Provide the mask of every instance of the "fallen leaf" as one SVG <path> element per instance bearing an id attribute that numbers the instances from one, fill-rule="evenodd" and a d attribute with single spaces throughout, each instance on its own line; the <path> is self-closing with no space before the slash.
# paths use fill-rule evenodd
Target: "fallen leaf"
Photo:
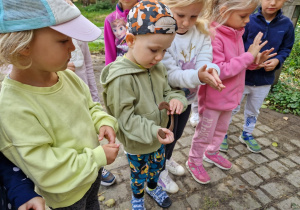
<path id="1" fill-rule="evenodd" d="M 272 146 L 277 147 L 278 146 L 277 142 L 273 142 L 272 145 Z"/>
<path id="2" fill-rule="evenodd" d="M 260 107 L 263 108 L 267 108 L 267 105 L 264 105 L 264 104 Z"/>
<path id="3" fill-rule="evenodd" d="M 284 120 L 288 120 L 288 117 L 283 117 Z"/>
<path id="4" fill-rule="evenodd" d="M 111 199 L 107 200 L 104 204 L 109 207 L 113 207 L 115 204 L 115 200 L 114 199 Z"/>
<path id="5" fill-rule="evenodd" d="M 105 197 L 103 196 L 99 196 L 98 199 L 100 201 L 104 201 L 105 199 Z"/>

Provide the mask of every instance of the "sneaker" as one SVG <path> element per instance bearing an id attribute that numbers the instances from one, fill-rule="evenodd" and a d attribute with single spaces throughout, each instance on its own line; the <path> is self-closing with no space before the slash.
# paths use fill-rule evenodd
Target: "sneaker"
<path id="1" fill-rule="evenodd" d="M 132 206 L 132 210 L 146 210 L 146 208 L 144 206 L 144 197 L 140 198 L 135 198 L 132 194 L 132 198 L 131 202 Z"/>
<path id="2" fill-rule="evenodd" d="M 192 113 L 190 119 L 189 118 L 190 124 L 194 127 L 196 127 L 198 125 L 199 121 L 199 114 L 197 113 Z"/>
<path id="3" fill-rule="evenodd" d="M 185 171 L 183 167 L 176 162 L 171 158 L 169 159 L 171 160 L 166 159 L 166 169 L 174 175 L 182 176 L 183 175 Z"/>
<path id="4" fill-rule="evenodd" d="M 210 178 L 208 174 L 204 168 L 203 165 L 200 165 L 198 166 L 193 163 L 192 164 L 189 160 L 186 162 L 186 166 L 188 170 L 192 175 L 192 176 L 197 182 L 202 184 L 206 184 L 210 182 Z"/>
<path id="5" fill-rule="evenodd" d="M 261 151 L 261 147 L 259 146 L 257 142 L 250 133 L 243 131 L 240 137 L 239 136 L 239 140 L 243 143 L 247 145 L 248 150 L 255 153 L 259 153 Z"/>
<path id="6" fill-rule="evenodd" d="M 157 186 L 154 190 L 150 190 L 147 186 L 146 188 L 146 192 L 150 195 L 149 196 L 153 198 L 159 206 L 163 208 L 167 208 L 171 206 L 172 202 L 168 195 L 167 194 L 162 188 L 161 186 Z"/>
<path id="7" fill-rule="evenodd" d="M 114 175 L 104 168 L 103 168 L 102 172 L 101 181 L 101 185 L 105 186 L 109 186 L 113 184 L 114 184 L 114 183 L 116 179 L 116 177 Z"/>
<path id="8" fill-rule="evenodd" d="M 228 150 L 228 148 L 227 137 L 228 139 L 227 135 L 228 134 L 226 134 L 221 145 L 220 144 L 220 149 L 219 150 L 223 152 L 227 152 Z"/>
<path id="9" fill-rule="evenodd" d="M 164 190 L 169 193 L 174 193 L 178 192 L 179 188 L 177 184 L 172 180 L 168 173 L 168 170 L 163 170 L 160 174 L 158 182 L 158 185 L 162 187 L 163 189 Z"/>
<path id="10" fill-rule="evenodd" d="M 226 159 L 217 152 L 217 153 L 213 155 L 209 155 L 206 150 L 203 156 L 203 160 L 205 160 L 207 162 L 212 163 L 216 165 L 218 167 L 225 170 L 229 170 L 232 166 L 231 162 L 230 161 Z"/>

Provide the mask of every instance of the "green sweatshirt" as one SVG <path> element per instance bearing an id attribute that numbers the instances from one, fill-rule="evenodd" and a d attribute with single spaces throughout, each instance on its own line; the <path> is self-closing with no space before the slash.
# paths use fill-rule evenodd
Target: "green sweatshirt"
<path id="1" fill-rule="evenodd" d="M 104 102 L 107 108 L 108 112 L 118 119 L 119 126 L 119 130 L 117 134 L 118 139 L 124 146 L 125 151 L 131 154 L 147 154 L 156 151 L 161 145 L 157 137 L 158 128 L 166 127 L 169 119 L 166 110 L 159 111 L 158 106 L 162 101 L 170 102 L 171 99 L 177 99 L 181 101 L 186 109 L 187 105 L 187 101 L 182 90 L 172 90 L 168 83 L 167 76 L 167 72 L 163 64 L 159 63 L 149 69 L 143 69 L 143 68 L 124 57 L 118 57 L 116 61 L 108 65 L 103 69 L 100 77 L 100 81 L 104 88 L 103 94 Z"/>
<path id="2" fill-rule="evenodd" d="M 117 131 L 117 123 L 116 119 L 104 112 L 100 104 L 93 102 L 88 86 L 71 71 L 66 69 L 66 71 L 58 72 L 59 80 L 56 84 L 50 87 L 36 87 L 20 83 L 7 77 L 3 80 L 0 96 L 0 150 L 8 159 L 21 168 L 26 175 L 35 183 L 38 191 L 45 199 L 48 206 L 55 208 L 70 206 L 82 198 L 97 178 L 99 169 L 103 166 L 107 164 L 106 157 L 103 149 L 99 144 L 97 134 L 101 126 L 106 125 L 110 126 Z"/>

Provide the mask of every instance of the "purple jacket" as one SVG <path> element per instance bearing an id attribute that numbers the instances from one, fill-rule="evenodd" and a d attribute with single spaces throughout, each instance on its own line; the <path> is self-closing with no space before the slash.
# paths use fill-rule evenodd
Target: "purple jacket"
<path id="1" fill-rule="evenodd" d="M 126 43 L 122 43 L 122 41 L 125 37 L 126 33 L 126 29 L 127 17 L 129 10 L 124 11 L 120 8 L 118 4 L 116 6 L 116 10 L 110 14 L 105 18 L 104 26 L 104 30 L 105 52 L 105 63 L 106 65 L 116 60 L 117 56 L 121 56 L 125 54 L 128 50 L 128 47 Z"/>
<path id="2" fill-rule="evenodd" d="M 230 111 L 237 107 L 240 102 L 243 93 L 245 82 L 245 73 L 247 68 L 254 69 L 257 65 L 252 65 L 254 58 L 252 54 L 248 52 L 245 52 L 244 47 L 242 36 L 244 32 L 244 29 L 240 30 L 235 30 L 229 27 L 223 25 L 216 28 L 215 35 L 212 39 L 213 55 L 213 62 L 219 66 L 220 70 L 220 78 L 226 87 L 222 92 L 215 90 L 207 85 L 201 85 L 198 92 L 199 108 L 201 114 L 206 107 L 213 110 L 226 111 Z M 218 23 L 212 23 L 212 26 L 216 26 Z"/>

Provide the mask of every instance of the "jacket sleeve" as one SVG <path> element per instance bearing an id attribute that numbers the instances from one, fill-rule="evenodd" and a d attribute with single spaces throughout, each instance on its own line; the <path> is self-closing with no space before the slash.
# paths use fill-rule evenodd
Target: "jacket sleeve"
<path id="1" fill-rule="evenodd" d="M 87 76 L 88 84 L 90 91 L 91 94 L 94 102 L 100 102 L 100 98 L 99 98 L 97 86 L 93 67 L 92 60 L 89 48 L 87 42 L 82 42 L 81 49 L 84 56 L 84 60 L 86 68 L 86 72 Z"/>
<path id="2" fill-rule="evenodd" d="M 219 66 L 220 70 L 220 79 L 222 80 L 233 77 L 234 76 L 238 74 L 242 71 L 247 69 L 249 65 L 253 63 L 254 59 L 254 58 L 251 53 L 247 52 L 243 53 L 239 56 L 233 57 L 228 61 L 226 61 L 224 51 L 224 45 L 222 41 L 218 38 L 217 37 L 212 41 L 213 51 L 213 62 Z"/>
<path id="3" fill-rule="evenodd" d="M 153 139 L 157 139 L 157 133 L 160 126 L 157 126 L 154 121 L 149 120 L 145 117 L 135 114 L 134 106 L 136 99 L 135 93 L 133 87 L 133 79 L 131 75 L 124 75 L 117 78 L 110 82 L 109 86 L 107 88 L 107 95 L 106 104 L 111 114 L 118 119 L 119 127 L 123 134 L 125 138 L 145 144 L 153 144 Z M 143 131 L 143 135 L 141 135 L 141 131 Z"/>
<path id="4" fill-rule="evenodd" d="M 117 56 L 117 52 L 115 44 L 115 37 L 113 33 L 109 22 L 106 17 L 104 25 L 104 34 L 105 52 L 105 65 L 107 65 L 112 62 L 115 61 Z"/>
<path id="5" fill-rule="evenodd" d="M 26 175 L 17 167 L 11 162 L 0 152 L 0 179 L 7 191 L 8 200 L 13 203 L 13 204 L 16 208 L 20 208 L 19 207 L 33 198 L 39 196 L 34 190 L 34 185 L 32 181 L 26 177 Z"/>

